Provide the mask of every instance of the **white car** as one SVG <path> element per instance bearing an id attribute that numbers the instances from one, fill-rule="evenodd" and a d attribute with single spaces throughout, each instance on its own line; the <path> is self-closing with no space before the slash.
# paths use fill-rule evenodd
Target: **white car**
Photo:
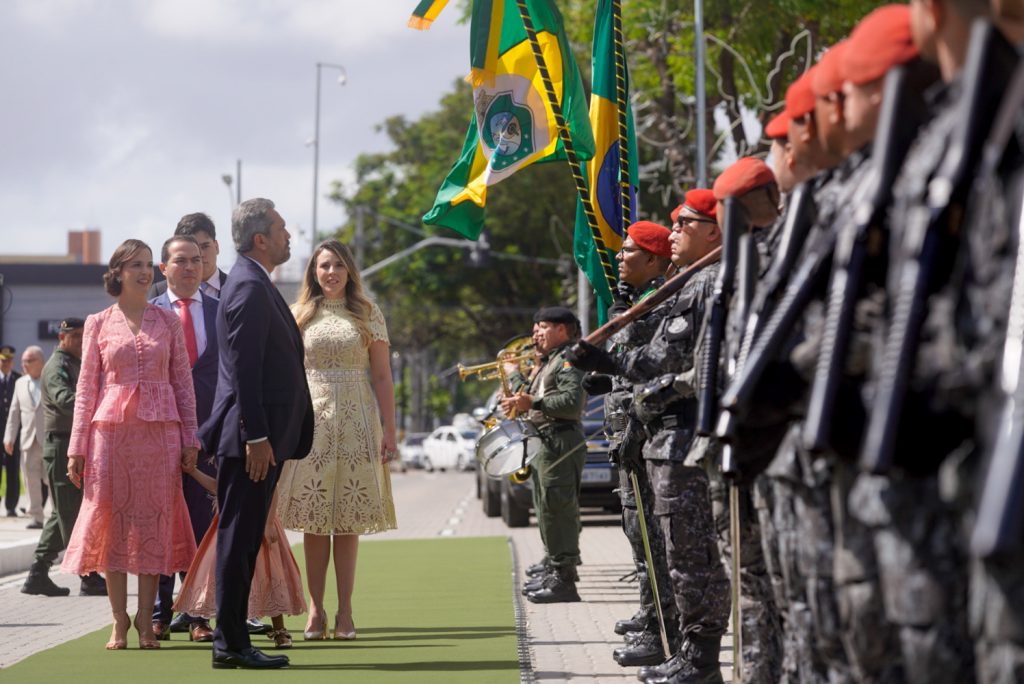
<path id="1" fill-rule="evenodd" d="M 461 470 L 471 467 L 474 462 L 476 441 L 480 435 L 478 431 L 466 429 L 460 429 L 450 425 L 437 428 L 423 441 L 423 467 L 428 471 L 432 471 L 436 468 L 443 471 L 449 468 Z"/>

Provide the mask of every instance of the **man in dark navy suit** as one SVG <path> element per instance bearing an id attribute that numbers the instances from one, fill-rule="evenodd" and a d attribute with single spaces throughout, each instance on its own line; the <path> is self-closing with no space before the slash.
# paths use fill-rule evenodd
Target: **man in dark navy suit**
<path id="1" fill-rule="evenodd" d="M 313 435 L 313 410 L 303 362 L 303 338 L 287 305 L 270 280 L 271 271 L 290 257 L 289 236 L 285 222 L 268 199 L 251 199 L 238 205 L 232 217 L 232 236 L 239 256 L 221 292 L 216 325 L 219 349 L 219 376 L 212 414 L 199 431 L 204 448 L 217 456 L 219 517 L 217 545 L 217 623 L 213 652 L 213 668 L 279 668 L 289 664 L 286 656 L 269 657 L 252 647 L 246 625 L 248 600 L 253 572 L 281 463 L 288 459 L 305 457 L 311 448 Z"/>
<path id="2" fill-rule="evenodd" d="M 200 283 L 204 268 L 200 246 L 194 237 L 177 235 L 167 240 L 162 247 L 160 269 L 166 278 L 167 287 L 164 293 L 150 300 L 154 305 L 174 311 L 181 319 L 192 371 L 193 385 L 195 391 L 197 420 L 201 424 L 209 417 L 215 395 L 218 372 L 218 351 L 216 328 L 217 299 L 201 294 Z M 193 641 L 212 642 L 213 634 L 207 619 L 181 614 L 171 622 L 175 576 L 161 575 L 153 614 L 153 629 L 158 639 L 168 639 L 174 623 L 181 624 Z M 183 491 L 197 545 L 202 540 L 213 518 L 213 497 L 192 477 L 186 474 L 183 478 Z M 216 477 L 216 466 L 209 454 L 200 454 L 197 467 L 211 477 Z"/>
<path id="3" fill-rule="evenodd" d="M 175 229 L 174 236 L 189 236 L 194 238 L 199 245 L 202 258 L 202 272 L 199 288 L 202 293 L 208 297 L 219 298 L 221 290 L 227 277 L 226 273 L 218 268 L 217 259 L 219 252 L 219 244 L 216 238 L 216 230 L 212 219 L 204 213 L 189 213 L 180 219 Z M 149 293 L 151 300 L 165 292 L 168 285 L 167 280 L 158 280 L 152 286 Z"/>

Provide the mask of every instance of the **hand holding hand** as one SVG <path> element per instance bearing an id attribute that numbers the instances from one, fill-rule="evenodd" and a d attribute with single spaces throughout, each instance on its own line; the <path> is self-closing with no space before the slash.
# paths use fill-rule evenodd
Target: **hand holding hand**
<path id="1" fill-rule="evenodd" d="M 269 440 L 264 440 L 259 442 L 251 443 L 246 443 L 246 472 L 254 482 L 259 482 L 266 478 L 271 466 L 276 466 L 276 461 Z"/>
<path id="2" fill-rule="evenodd" d="M 181 451 L 181 465 L 183 472 L 191 472 L 196 466 L 198 458 L 198 448 L 194 447 L 184 447 Z"/>
<path id="3" fill-rule="evenodd" d="M 82 480 L 84 472 L 84 456 L 76 455 L 68 455 L 67 477 L 75 487 L 81 489 L 82 485 Z"/>

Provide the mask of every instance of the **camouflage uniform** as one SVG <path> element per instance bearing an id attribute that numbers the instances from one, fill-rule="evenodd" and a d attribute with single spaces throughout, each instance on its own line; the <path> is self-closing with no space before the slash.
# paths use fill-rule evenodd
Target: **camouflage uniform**
<path id="1" fill-rule="evenodd" d="M 653 526 L 653 494 L 647 472 L 638 454 L 624 454 L 620 452 L 633 394 L 633 384 L 621 376 L 612 376 L 612 389 L 605 397 L 605 413 L 610 452 L 618 470 L 623 530 L 630 543 L 639 583 L 641 610 L 647 621 L 645 630 L 657 639 L 658 628 L 654 594 L 650 585 L 635 496 L 630 475 L 635 475 L 644 506 L 643 513 L 648 526 L 648 534 L 664 619 L 671 643 L 678 641 L 677 619 L 668 573 L 662 536 Z M 668 309 L 663 306 L 653 309 L 612 336 L 611 349 L 622 352 L 637 348 L 648 343 Z M 634 301 L 638 302 L 653 293 L 665 280 L 659 276 L 640 290 Z M 640 449 L 642 442 L 631 448 Z"/>
<path id="2" fill-rule="evenodd" d="M 894 467 L 884 476 L 860 474 L 850 494 L 849 509 L 859 522 L 871 528 L 878 564 L 886 619 L 897 627 L 906 682 L 935 684 L 973 681 L 973 655 L 967 632 L 967 567 L 956 508 L 940 495 L 938 473 L 947 457 L 968 437 L 967 422 L 934 391 L 939 367 L 948 362 L 951 328 L 947 325 L 953 294 L 948 287 L 929 299 L 928 315 L 904 408 Z M 913 213 L 926 211 L 927 186 L 942 160 L 955 127 L 959 124 L 955 105 L 960 89 L 956 82 L 931 93 L 934 117 L 921 131 L 909 150 L 893 190 L 893 205 L 889 216 L 890 254 L 888 281 L 890 294 L 896 291 L 903 261 L 903 230 Z M 866 405 L 872 405 L 873 386 L 865 385 Z M 888 332 L 883 324 L 880 339 Z"/>
<path id="3" fill-rule="evenodd" d="M 693 638 L 719 640 L 727 628 L 729 608 L 728 581 L 719 559 L 706 472 L 697 463 L 700 457 L 690 453 L 694 435 L 696 412 L 695 350 L 706 307 L 706 301 L 713 288 L 719 266 L 713 265 L 701 270 L 678 292 L 662 304 L 666 312 L 648 344 L 639 348 L 610 355 L 621 373 L 634 384 L 633 411 L 643 423 L 649 437 L 642 450 L 654 495 L 653 514 L 663 537 L 683 642 Z"/>

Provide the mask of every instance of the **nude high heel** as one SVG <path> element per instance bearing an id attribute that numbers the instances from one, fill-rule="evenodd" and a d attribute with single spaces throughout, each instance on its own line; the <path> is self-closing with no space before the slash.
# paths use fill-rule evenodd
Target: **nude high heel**
<path id="1" fill-rule="evenodd" d="M 356 631 L 353 621 L 353 627 L 351 631 L 343 631 L 340 626 L 341 618 L 341 614 L 337 614 L 336 617 L 334 631 L 333 635 L 335 640 L 352 640 L 356 639 Z"/>
<path id="2" fill-rule="evenodd" d="M 313 625 L 313 629 L 308 629 L 304 630 L 303 635 L 304 640 L 308 641 L 319 640 L 323 640 L 327 638 L 326 618 L 321 618 L 319 625 L 319 629 L 316 629 L 317 625 Z"/>

